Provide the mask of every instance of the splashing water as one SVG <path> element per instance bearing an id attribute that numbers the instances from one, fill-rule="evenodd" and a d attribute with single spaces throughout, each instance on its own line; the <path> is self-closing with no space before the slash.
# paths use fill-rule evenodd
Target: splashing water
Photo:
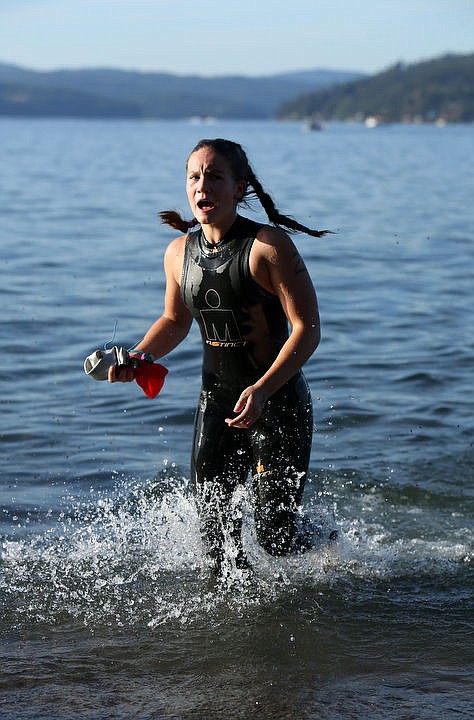
<path id="1" fill-rule="evenodd" d="M 310 585 L 317 589 L 363 580 L 384 580 L 454 572 L 473 561 L 467 536 L 435 541 L 418 537 L 396 539 L 392 529 L 381 525 L 381 510 L 374 511 L 375 518 L 361 519 L 339 519 L 339 537 L 336 543 L 326 543 L 328 532 L 333 525 L 333 513 L 316 504 L 310 505 L 307 514 L 317 531 L 314 549 L 302 555 L 273 559 L 259 547 L 254 536 L 250 497 L 245 489 L 241 497 L 244 516 L 243 542 L 254 572 L 250 575 L 228 560 L 223 578 L 217 585 L 210 583 L 200 537 L 198 517 L 186 478 L 170 481 L 157 480 L 141 486 L 137 481 L 121 481 L 112 493 L 92 492 L 88 502 L 73 502 L 72 507 L 62 513 L 58 525 L 46 532 L 4 542 L 2 558 L 3 574 L 1 585 L 8 622 L 14 626 L 30 623 L 56 624 L 74 620 L 90 627 L 147 625 L 154 627 L 173 621 L 188 623 L 204 613 L 212 613 L 223 603 L 240 611 L 250 605 L 269 602 L 280 594 Z M 371 491 L 361 502 L 378 504 L 382 499 Z"/>
<path id="2" fill-rule="evenodd" d="M 170 583 L 166 576 L 174 578 L 173 586 L 187 585 L 196 569 L 199 541 L 197 522 L 192 502 L 184 488 L 177 488 L 162 496 L 155 494 L 153 485 L 143 489 L 124 482 L 112 496 L 101 495 L 85 507 L 77 506 L 64 516 L 58 527 L 44 534 L 6 543 L 4 548 L 5 588 L 7 595 L 14 599 L 18 615 L 34 621 L 56 622 L 66 615 L 89 624 L 119 624 L 149 621 L 157 622 L 171 614 L 179 614 L 179 606 L 170 595 Z"/>
<path id="3" fill-rule="evenodd" d="M 93 493 L 90 503 L 74 505 L 69 512 L 63 512 L 58 526 L 47 532 L 4 543 L 2 562 L 4 573 L 2 584 L 15 623 L 22 621 L 56 623 L 69 617 L 91 626 L 147 624 L 153 627 L 174 618 L 187 623 L 198 612 L 211 609 L 219 596 L 230 592 L 237 597 L 236 602 L 255 601 L 255 585 L 250 594 L 248 574 L 228 562 L 217 592 L 206 581 L 206 570 L 195 504 L 189 493 L 187 480 L 183 479 L 180 483 L 164 492 L 159 483 L 151 483 L 143 487 L 131 482 L 122 482 L 113 494 Z M 262 553 L 256 546 L 251 529 L 246 528 L 246 541 L 252 545 L 254 560 L 260 558 L 261 571 L 269 577 L 278 574 L 268 561 L 261 563 Z M 269 585 L 262 580 L 258 589 L 269 591 Z M 244 505 L 249 498 L 242 497 Z"/>

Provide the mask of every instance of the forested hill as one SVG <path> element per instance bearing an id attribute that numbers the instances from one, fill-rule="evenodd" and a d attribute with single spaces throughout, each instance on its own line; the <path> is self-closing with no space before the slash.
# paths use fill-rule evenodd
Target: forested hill
<path id="1" fill-rule="evenodd" d="M 338 83 L 362 77 L 361 73 L 332 70 L 312 70 L 259 77 L 233 76 L 202 77 L 105 69 L 63 70 L 47 72 L 39 72 L 0 63 L 0 115 L 66 117 L 116 117 L 178 119 L 194 116 L 224 118 L 274 118 L 281 104 L 298 96 L 305 91 L 325 88 Z"/>
<path id="2" fill-rule="evenodd" d="M 277 115 L 282 119 L 300 119 L 305 118 L 346 120 L 373 117 L 385 122 L 416 121 L 474 122 L 474 54 L 464 55 L 451 55 L 411 65 L 398 64 L 376 75 L 320 91 L 302 94 L 298 99 L 285 103 Z"/>

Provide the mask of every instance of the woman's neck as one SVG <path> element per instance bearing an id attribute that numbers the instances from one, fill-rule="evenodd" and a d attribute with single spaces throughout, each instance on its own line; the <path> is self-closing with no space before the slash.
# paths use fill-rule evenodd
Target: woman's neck
<path id="1" fill-rule="evenodd" d="M 204 234 L 206 241 L 210 244 L 218 244 L 222 240 L 234 223 L 237 217 L 237 213 L 234 213 L 232 217 L 228 218 L 225 223 L 213 224 L 202 224 L 202 230 Z"/>

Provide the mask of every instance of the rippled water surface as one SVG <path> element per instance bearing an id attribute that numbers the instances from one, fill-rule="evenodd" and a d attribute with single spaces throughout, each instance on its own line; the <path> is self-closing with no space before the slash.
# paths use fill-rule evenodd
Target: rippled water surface
<path id="1" fill-rule="evenodd" d="M 384 126 L 371 131 L 357 125 L 331 125 L 318 133 L 304 133 L 298 124 L 226 122 L 204 127 L 188 123 L 1 120 L 0 125 L 1 336 L 3 340 L 0 491 L 2 547 L 0 565 L 0 717 L 5 718 L 245 719 L 466 718 L 473 716 L 473 428 L 474 131 L 473 127 Z M 118 343 L 131 346 L 161 311 L 163 292 L 162 256 L 172 234 L 155 220 L 158 209 L 185 208 L 184 159 L 202 136 L 225 136 L 243 143 L 260 178 L 283 211 L 310 225 L 335 231 L 322 240 L 295 236 L 318 290 L 323 329 L 322 343 L 306 367 L 315 406 L 314 446 L 304 507 L 323 528 L 335 514 L 340 539 L 332 546 L 321 544 L 301 558 L 271 559 L 255 543 L 250 493 L 242 492 L 245 545 L 256 573 L 250 580 L 233 568 L 218 587 L 210 581 L 203 559 L 188 470 L 193 414 L 199 388 L 200 342 L 195 331 L 164 361 L 170 372 L 159 398 L 150 402 L 136 385 L 116 386 L 91 381 L 81 372 L 84 357 L 111 338 L 116 320 Z M 257 205 L 249 216 L 262 218 Z"/>

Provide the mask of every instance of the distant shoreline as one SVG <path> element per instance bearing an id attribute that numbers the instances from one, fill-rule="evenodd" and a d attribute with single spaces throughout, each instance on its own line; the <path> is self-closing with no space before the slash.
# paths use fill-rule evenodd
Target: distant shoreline
<path id="1" fill-rule="evenodd" d="M 0 63 L 0 116 L 57 118 L 191 120 L 203 121 L 218 120 L 302 120 L 317 124 L 334 120 L 363 122 L 372 127 L 394 122 L 447 124 L 454 123 L 470 123 L 474 121 L 474 54 L 468 55 L 450 55 L 410 65 L 398 64 L 377 75 L 370 76 L 336 70 L 312 70 L 261 77 L 229 76 L 213 77 L 185 76 L 106 69 L 39 72 Z"/>

